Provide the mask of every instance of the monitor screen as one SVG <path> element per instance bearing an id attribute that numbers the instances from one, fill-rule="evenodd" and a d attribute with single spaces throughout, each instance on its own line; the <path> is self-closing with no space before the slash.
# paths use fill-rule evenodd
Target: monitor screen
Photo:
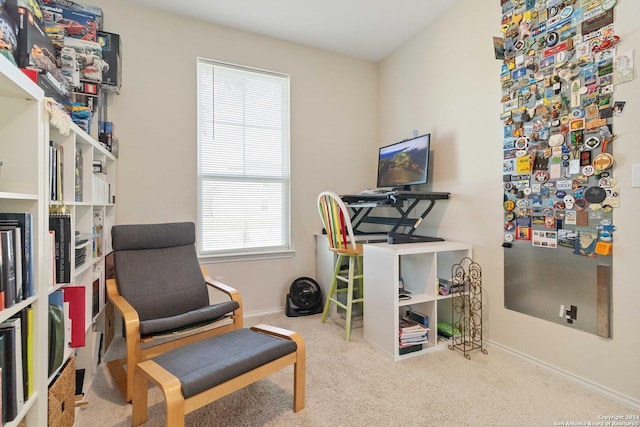
<path id="1" fill-rule="evenodd" d="M 391 187 L 406 190 L 411 185 L 416 185 L 428 183 L 429 152 L 430 146 L 430 133 L 383 147 L 379 148 L 377 183 L 377 187 Z"/>

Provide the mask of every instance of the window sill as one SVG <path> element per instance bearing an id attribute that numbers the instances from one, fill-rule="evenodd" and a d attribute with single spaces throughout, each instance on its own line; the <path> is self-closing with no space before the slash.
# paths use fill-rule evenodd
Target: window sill
<path id="1" fill-rule="evenodd" d="M 198 259 L 200 263 L 218 263 L 237 262 L 248 261 L 263 260 L 285 258 L 290 258 L 295 256 L 295 250 L 291 249 L 279 250 L 259 252 L 245 253 L 217 254 L 199 255 Z"/>

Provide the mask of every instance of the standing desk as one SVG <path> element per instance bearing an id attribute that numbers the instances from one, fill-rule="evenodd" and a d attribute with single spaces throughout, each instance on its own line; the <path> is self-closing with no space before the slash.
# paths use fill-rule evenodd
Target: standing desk
<path id="1" fill-rule="evenodd" d="M 361 230 L 362 224 L 380 224 L 387 225 L 392 227 L 387 236 L 387 243 L 393 244 L 398 243 L 425 242 L 441 241 L 445 239 L 431 236 L 422 236 L 414 234 L 417 228 L 432 209 L 438 200 L 446 200 L 450 198 L 449 192 L 392 191 L 381 193 L 363 193 L 340 196 L 343 201 L 352 211 L 351 222 L 355 234 L 373 234 Z M 379 208 L 393 208 L 400 216 L 376 216 L 372 214 L 374 210 Z M 421 211 L 414 212 L 421 201 L 429 201 L 428 205 Z M 400 227 L 404 227 L 403 231 L 399 232 Z M 419 213 L 418 217 L 413 215 Z M 379 235 L 380 232 L 373 232 Z"/>

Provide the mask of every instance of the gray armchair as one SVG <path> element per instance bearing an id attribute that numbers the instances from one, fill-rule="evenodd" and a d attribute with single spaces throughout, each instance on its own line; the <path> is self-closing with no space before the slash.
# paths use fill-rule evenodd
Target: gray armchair
<path id="1" fill-rule="evenodd" d="M 108 362 L 108 368 L 124 399 L 129 402 L 132 398 L 134 372 L 136 364 L 176 348 L 217 335 L 242 328 L 242 304 L 240 295 L 235 289 L 211 279 L 205 269 L 199 265 L 195 248 L 195 227 L 192 222 L 177 223 L 122 225 L 113 226 L 111 231 L 114 254 L 115 278 L 107 280 L 107 295 L 123 318 L 126 346 L 126 358 Z M 209 302 L 208 285 L 229 295 L 229 301 L 213 304 Z"/>

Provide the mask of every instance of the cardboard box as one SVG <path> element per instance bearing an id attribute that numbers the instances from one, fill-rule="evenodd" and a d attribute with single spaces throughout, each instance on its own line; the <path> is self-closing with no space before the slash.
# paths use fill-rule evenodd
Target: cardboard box
<path id="1" fill-rule="evenodd" d="M 103 13 L 102 9 L 96 6 L 88 5 L 81 4 L 70 0 L 38 0 L 43 6 L 54 7 L 59 7 L 68 9 L 72 11 L 81 12 L 85 12 L 93 14 L 96 18 L 96 26 L 98 30 L 101 30 L 103 25 Z M 19 0 L 22 1 L 29 1 L 27 0 Z"/>
<path id="2" fill-rule="evenodd" d="M 98 24 L 99 16 L 87 10 L 72 9 L 65 5 L 46 3 L 41 6 L 45 26 L 60 48 L 61 39 L 65 37 L 72 37 L 95 42 L 97 39 Z"/>
<path id="3" fill-rule="evenodd" d="M 108 69 L 103 72 L 102 84 L 103 90 L 115 93 L 119 93 L 121 86 L 121 39 L 119 35 L 102 31 L 98 31 L 98 43 L 102 48 L 102 58 L 108 65 Z"/>
<path id="4" fill-rule="evenodd" d="M 65 37 L 64 42 L 65 49 L 70 47 L 76 51 L 76 59 L 79 72 L 79 79 L 99 83 L 102 81 L 102 76 L 104 71 L 109 69 L 109 64 L 102 59 L 102 50 L 99 44 L 95 42 L 68 37 Z"/>
<path id="5" fill-rule="evenodd" d="M 18 20 L 17 24 L 18 28 L 18 48 L 16 52 L 16 61 L 21 68 L 29 68 L 37 70 L 42 76 L 36 79 L 36 83 L 44 89 L 46 94 L 56 99 L 67 97 L 69 92 L 69 85 L 57 63 L 56 51 L 51 41 L 43 30 L 38 21 L 29 10 L 22 8 L 17 8 Z"/>

